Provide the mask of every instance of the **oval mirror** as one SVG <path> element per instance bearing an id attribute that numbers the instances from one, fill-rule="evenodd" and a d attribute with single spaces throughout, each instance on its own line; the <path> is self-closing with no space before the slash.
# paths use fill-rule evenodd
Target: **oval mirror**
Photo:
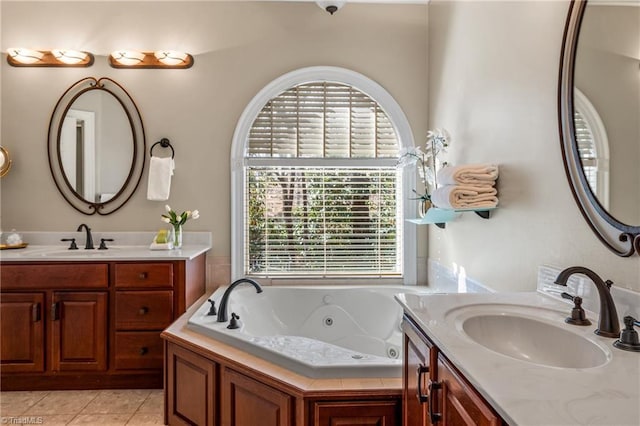
<path id="1" fill-rule="evenodd" d="M 97 79 L 90 77 L 76 82 L 62 95 L 55 108 L 50 121 L 48 145 L 49 163 L 56 186 L 63 196 L 76 210 L 88 215 L 96 213 L 103 215 L 112 213 L 124 205 L 137 189 L 144 168 L 145 138 L 142 120 L 136 105 L 124 88 L 109 78 Z"/>
<path id="2" fill-rule="evenodd" d="M 617 255 L 627 257 L 640 252 L 640 109 L 640 3 L 572 0 L 565 28 L 560 72 L 559 99 L 560 136 L 566 173 L 575 199 L 583 215 L 600 240 Z"/>
<path id="3" fill-rule="evenodd" d="M 11 167 L 12 163 L 9 153 L 4 147 L 0 146 L 0 177 L 2 177 L 6 175 Z"/>

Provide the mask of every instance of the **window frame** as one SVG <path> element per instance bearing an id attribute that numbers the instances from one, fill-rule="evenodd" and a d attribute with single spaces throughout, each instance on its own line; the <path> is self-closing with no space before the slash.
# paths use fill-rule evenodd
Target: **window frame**
<path id="1" fill-rule="evenodd" d="M 317 66 L 294 70 L 274 80 L 259 91 L 249 103 L 238 120 L 232 140 L 231 161 L 231 276 L 233 281 L 244 276 L 243 256 L 245 243 L 243 206 L 245 182 L 245 156 L 249 132 L 254 121 L 266 103 L 284 91 L 298 85 L 313 82 L 334 82 L 352 86 L 368 95 L 380 105 L 390 119 L 398 138 L 399 150 L 414 148 L 413 135 L 408 121 L 401 107 L 389 93 L 380 85 L 362 74 L 344 68 L 327 66 Z M 403 241 L 403 285 L 417 285 L 417 239 L 415 230 L 410 228 L 417 226 L 405 220 L 414 217 L 410 212 L 417 211 L 417 201 L 413 200 L 411 189 L 415 187 L 416 177 L 414 172 L 403 168 L 401 172 L 402 182 L 402 195 L 404 203 L 403 215 L 405 219 Z M 324 284 L 330 281 L 325 278 L 319 278 Z M 385 278 L 374 278 L 373 280 L 384 282 Z M 286 282 L 287 278 L 277 279 Z"/>

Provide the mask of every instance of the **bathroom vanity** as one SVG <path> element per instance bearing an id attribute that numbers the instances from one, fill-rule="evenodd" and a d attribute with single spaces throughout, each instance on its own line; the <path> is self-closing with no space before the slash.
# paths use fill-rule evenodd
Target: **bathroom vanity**
<path id="1" fill-rule="evenodd" d="M 0 265 L 2 274 L 0 319 L 1 371 L 1 390 L 133 388 L 161 388 L 164 353 L 160 333 L 205 292 L 205 253 L 209 247 L 204 245 L 175 251 L 153 252 L 144 247 L 120 247 L 105 251 L 83 250 L 65 252 L 58 247 L 35 247 L 3 253 Z"/>
<path id="2" fill-rule="evenodd" d="M 614 339 L 594 334 L 598 316 L 591 312 L 586 312 L 595 325 L 581 326 L 566 324 L 564 320 L 570 314 L 572 305 L 543 294 L 533 293 L 441 294 L 425 296 L 404 294 L 396 296 L 404 310 L 405 358 L 403 378 L 403 422 L 407 425 L 540 425 L 544 424 L 565 425 L 585 424 L 604 425 L 640 425 L 640 411 L 637 404 L 640 397 L 640 354 L 613 348 Z"/>

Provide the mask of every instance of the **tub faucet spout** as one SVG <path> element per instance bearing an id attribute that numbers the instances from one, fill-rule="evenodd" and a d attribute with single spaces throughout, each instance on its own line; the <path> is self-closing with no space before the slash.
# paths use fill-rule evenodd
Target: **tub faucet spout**
<path id="1" fill-rule="evenodd" d="M 222 297 L 219 306 L 217 316 L 217 322 L 228 322 L 227 310 L 228 300 L 231 292 L 234 288 L 243 283 L 248 283 L 254 286 L 257 293 L 261 293 L 263 291 L 261 287 L 255 280 L 248 278 L 242 278 L 235 281 L 227 288 Z"/>
<path id="2" fill-rule="evenodd" d="M 575 273 L 584 274 L 592 280 L 598 291 L 600 302 L 600 309 L 598 327 L 595 331 L 596 334 L 607 337 L 617 338 L 620 334 L 620 324 L 616 308 L 610 292 L 611 281 L 604 281 L 594 272 L 586 267 L 575 266 L 564 269 L 556 278 L 555 283 L 566 287 L 569 277 Z"/>
<path id="3" fill-rule="evenodd" d="M 91 229 L 84 223 L 80 225 L 79 226 L 77 230 L 79 233 L 84 227 L 86 235 L 86 240 L 85 249 L 94 249 L 93 238 L 92 239 Z"/>

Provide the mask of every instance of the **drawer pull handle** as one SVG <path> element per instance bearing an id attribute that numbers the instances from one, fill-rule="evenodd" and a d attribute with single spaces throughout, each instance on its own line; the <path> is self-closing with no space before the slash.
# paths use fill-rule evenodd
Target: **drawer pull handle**
<path id="1" fill-rule="evenodd" d="M 144 280 L 148 278 L 148 273 L 146 272 L 141 272 L 139 275 L 139 279 Z"/>
<path id="2" fill-rule="evenodd" d="M 417 397 L 420 403 L 424 403 L 428 401 L 429 395 L 427 394 L 423 394 L 422 388 L 423 378 L 423 374 L 429 372 L 429 366 L 419 365 L 417 369 Z"/>
<path id="3" fill-rule="evenodd" d="M 139 351 L 139 354 L 142 356 L 146 355 L 148 352 L 148 348 L 146 347 L 141 347 Z"/>
<path id="4" fill-rule="evenodd" d="M 428 407 L 428 414 L 432 424 L 438 423 L 442 418 L 442 414 L 434 412 L 436 391 L 442 388 L 442 382 L 434 382 L 429 379 L 428 388 L 428 400 L 429 398 Z"/>
<path id="5" fill-rule="evenodd" d="M 59 304 L 60 303 L 56 302 L 51 305 L 51 317 L 53 321 L 58 320 L 60 319 L 59 312 Z"/>
<path id="6" fill-rule="evenodd" d="M 41 319 L 41 304 L 39 303 L 34 303 L 32 306 L 32 322 L 39 322 Z"/>
<path id="7" fill-rule="evenodd" d="M 140 316 L 141 315 L 144 315 L 148 313 L 149 312 L 149 308 L 147 307 L 141 307 L 139 311 Z"/>

